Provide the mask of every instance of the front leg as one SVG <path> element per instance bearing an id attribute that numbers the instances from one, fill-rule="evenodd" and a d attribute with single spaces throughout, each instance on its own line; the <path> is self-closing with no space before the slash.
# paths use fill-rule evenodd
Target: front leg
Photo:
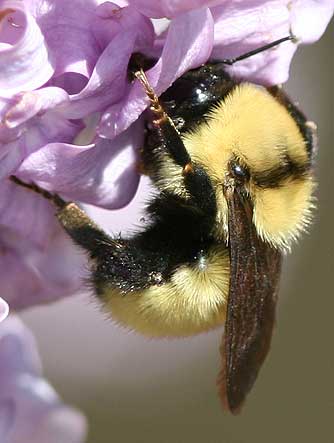
<path id="1" fill-rule="evenodd" d="M 140 81 L 144 88 L 146 94 L 149 99 L 151 104 L 150 108 L 153 113 L 155 118 L 153 119 L 152 123 L 163 146 L 177 165 L 181 166 L 183 170 L 183 174 L 188 174 L 192 169 L 192 164 L 190 156 L 186 149 L 181 137 L 172 120 L 167 114 L 150 84 L 143 70 L 140 70 L 135 73 L 136 78 Z"/>
<path id="2" fill-rule="evenodd" d="M 201 165 L 194 164 L 183 142 L 181 135 L 177 130 L 172 120 L 164 109 L 158 97 L 151 86 L 143 70 L 139 70 L 134 74 L 142 84 L 151 104 L 150 108 L 156 118 L 152 120 L 153 128 L 153 143 L 144 159 L 147 169 L 151 171 L 151 176 L 164 193 L 166 191 L 183 197 L 187 193 L 190 197 L 188 203 L 198 209 L 202 214 L 206 214 L 209 219 L 213 222 L 216 214 L 216 198 L 210 177 Z M 180 175 L 178 179 L 175 179 L 175 172 L 180 170 Z M 159 182 L 163 184 L 161 189 Z M 182 191 L 184 187 L 186 192 Z"/>

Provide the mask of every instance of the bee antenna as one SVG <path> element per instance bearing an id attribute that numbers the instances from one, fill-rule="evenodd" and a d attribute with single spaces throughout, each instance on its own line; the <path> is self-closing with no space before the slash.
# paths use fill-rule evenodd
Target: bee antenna
<path id="1" fill-rule="evenodd" d="M 297 38 L 290 31 L 290 35 L 279 39 L 260 47 L 253 50 L 245 53 L 237 57 L 229 59 L 224 59 L 216 62 L 215 64 L 220 64 L 232 65 L 237 62 L 248 58 L 252 56 L 265 51 L 279 45 L 284 42 L 289 41 L 295 43 L 297 42 Z"/>

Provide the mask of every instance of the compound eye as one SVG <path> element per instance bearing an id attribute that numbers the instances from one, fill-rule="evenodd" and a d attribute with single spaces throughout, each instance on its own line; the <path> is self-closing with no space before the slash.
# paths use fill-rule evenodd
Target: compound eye
<path id="1" fill-rule="evenodd" d="M 230 166 L 230 172 L 233 177 L 239 182 L 240 182 L 244 183 L 249 181 L 250 179 L 250 174 L 248 168 L 239 164 L 237 161 L 231 161 Z"/>

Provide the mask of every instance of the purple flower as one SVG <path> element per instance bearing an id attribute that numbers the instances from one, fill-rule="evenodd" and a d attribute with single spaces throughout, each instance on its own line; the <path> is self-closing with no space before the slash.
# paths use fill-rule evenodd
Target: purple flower
<path id="1" fill-rule="evenodd" d="M 0 217 L 1 223 L 0 252 L 0 266 L 1 294 L 13 309 L 17 309 L 36 304 L 50 301 L 58 297 L 72 294 L 81 285 L 80 270 L 85 262 L 83 255 L 73 247 L 71 241 L 66 237 L 54 216 L 54 211 L 47 201 L 7 180 L 3 180 L 0 190 Z"/>
<path id="2" fill-rule="evenodd" d="M 28 442 L 41 443 L 83 443 L 86 435 L 86 421 L 82 414 L 76 410 L 65 405 L 54 390 L 42 376 L 41 364 L 34 339 L 30 332 L 17 317 L 10 317 L 0 324 L 0 355 L 1 359 L 0 376 L 0 427 L 1 443 L 24 443 Z"/>
<path id="3" fill-rule="evenodd" d="M 224 3 L 224 0 L 162 0 L 158 1 L 146 0 L 129 0 L 128 3 L 138 9 L 142 13 L 147 16 L 153 18 L 161 18 L 165 17 L 171 19 L 178 15 L 183 13 L 189 11 L 202 8 L 207 8 L 215 6 Z"/>
<path id="4" fill-rule="evenodd" d="M 8 316 L 9 308 L 7 303 L 1 298 L 0 299 L 0 322 L 1 322 Z"/>
<path id="5" fill-rule="evenodd" d="M 233 0 L 200 2 L 202 6 L 199 10 L 199 1 L 170 1 L 153 2 L 146 0 L 130 0 L 130 4 L 149 16 L 160 17 L 167 15 L 172 17 L 168 31 L 155 40 L 155 54 L 160 54 L 157 64 L 146 74 L 158 94 L 162 93 L 184 72 L 205 62 L 210 58 L 216 60 L 234 57 L 260 47 L 282 37 L 287 36 L 292 32 L 297 42 L 288 42 L 226 68 L 234 77 L 266 85 L 280 84 L 287 80 L 292 57 L 300 43 L 312 43 L 321 37 L 334 11 L 334 0 L 320 2 L 308 1 L 255 1 Z M 112 138 L 127 128 L 149 104 L 139 83 L 129 86 L 129 91 L 122 101 L 111 106 L 102 116 L 98 130 L 100 135 Z M 204 7 L 212 4 L 219 5 L 209 9 Z M 316 30 L 310 23 L 317 23 Z M 190 12 L 179 15 L 186 10 Z"/>
<path id="6" fill-rule="evenodd" d="M 49 190 L 59 193 L 65 198 L 110 209 L 117 209 L 127 204 L 136 192 L 139 180 L 136 164 L 138 148 L 143 144 L 144 119 L 141 115 L 149 103 L 138 81 L 129 82 L 127 71 L 129 59 L 135 51 L 156 58 L 156 63 L 146 74 L 159 95 L 184 73 L 212 59 L 233 57 L 293 33 L 297 43 L 288 42 L 229 67 L 233 76 L 264 84 L 274 84 L 286 81 L 291 59 L 299 43 L 311 43 L 321 36 L 333 12 L 334 0 L 321 1 L 199 0 L 168 0 L 163 1 L 135 0 L 112 2 L 97 0 L 0 0 L 0 175 L 1 191 L 0 231 L 2 286 L 1 296 L 14 308 L 21 308 L 32 304 L 49 301 L 73 292 L 80 287 L 80 270 L 84 261 L 59 228 L 49 204 L 37 196 L 8 182 L 8 175 L 15 174 L 27 182 L 32 181 Z M 171 19 L 167 30 L 159 35 L 154 30 L 150 17 L 167 17 Z"/>
<path id="7" fill-rule="evenodd" d="M 134 10 L 121 9 L 110 3 L 97 6 L 94 2 L 72 1 L 36 1 L 29 2 L 9 1 L 1 3 L 1 32 L 6 43 L 0 47 L 6 61 L 0 75 L 0 138 L 1 222 L 0 243 L 3 247 L 1 256 L 2 288 L 1 294 L 15 309 L 47 301 L 72 293 L 80 287 L 81 278 L 78 271 L 84 262 L 58 225 L 50 205 L 31 193 L 10 183 L 6 177 L 14 173 L 28 181 L 36 181 L 46 188 L 62 193 L 67 198 L 110 208 L 125 206 L 135 193 L 139 178 L 136 168 L 136 148 L 143 135 L 136 123 L 112 141 L 98 136 L 94 128 L 95 117 L 110 104 L 120 99 L 127 82 L 127 66 L 131 53 L 153 43 L 153 26 L 149 20 Z M 90 126 L 89 144 L 82 146 L 72 144 L 81 136 L 85 126 Z M 62 256 L 67 254 L 67 259 L 62 261 Z M 66 43 L 59 46 L 59 40 Z"/>

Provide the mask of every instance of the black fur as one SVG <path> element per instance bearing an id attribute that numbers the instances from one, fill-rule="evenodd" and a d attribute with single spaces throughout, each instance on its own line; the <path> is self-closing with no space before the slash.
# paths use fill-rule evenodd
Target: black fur
<path id="1" fill-rule="evenodd" d="M 307 151 L 309 159 L 309 163 L 311 164 L 314 157 L 316 147 L 316 143 L 314 131 L 310 127 L 307 123 L 308 121 L 306 117 L 303 112 L 299 109 L 297 105 L 292 102 L 291 100 L 280 87 L 275 86 L 267 89 L 288 111 L 295 121 L 305 141 Z"/>
<path id="2" fill-rule="evenodd" d="M 93 282 L 98 294 L 102 296 L 106 287 L 117 288 L 124 294 L 164 283 L 169 280 L 176 268 L 183 264 L 195 263 L 200 254 L 206 253 L 214 242 L 211 233 L 215 217 L 215 213 L 208 217 L 205 213 L 199 213 L 195 206 L 187 205 L 181 200 L 171 195 L 161 195 L 148 206 L 148 213 L 152 224 L 143 232 L 139 233 L 130 239 L 120 239 L 116 241 L 104 240 L 94 257 L 94 264 Z"/>
<path id="3" fill-rule="evenodd" d="M 159 98 L 165 110 L 172 119 L 178 130 L 182 133 L 192 129 L 205 120 L 210 109 L 215 106 L 220 102 L 236 87 L 237 83 L 224 71 L 223 67 L 216 64 L 209 63 L 186 73 L 181 77 L 164 93 Z"/>
<path id="4" fill-rule="evenodd" d="M 207 173 L 202 167 L 198 165 L 194 165 L 192 172 L 185 175 L 184 180 L 185 185 L 187 189 L 190 193 L 192 197 L 188 204 L 193 204 L 195 208 L 199 210 L 205 217 L 211 220 L 215 217 L 217 210 L 217 206 L 215 192 L 212 185 L 210 177 Z"/>
<path id="5" fill-rule="evenodd" d="M 191 162 L 191 158 L 184 145 L 182 140 L 174 126 L 170 124 L 171 123 L 167 120 L 154 129 L 155 139 L 155 145 L 159 150 L 159 152 L 168 152 L 175 163 L 182 167 Z"/>
<path id="6" fill-rule="evenodd" d="M 267 188 L 277 188 L 283 185 L 287 179 L 293 180 L 297 180 L 305 178 L 309 173 L 309 164 L 300 164 L 293 162 L 290 158 L 286 158 L 284 164 L 274 169 L 270 169 L 266 171 L 262 171 L 261 173 L 252 172 L 252 178 L 255 184 L 260 187 Z"/>

